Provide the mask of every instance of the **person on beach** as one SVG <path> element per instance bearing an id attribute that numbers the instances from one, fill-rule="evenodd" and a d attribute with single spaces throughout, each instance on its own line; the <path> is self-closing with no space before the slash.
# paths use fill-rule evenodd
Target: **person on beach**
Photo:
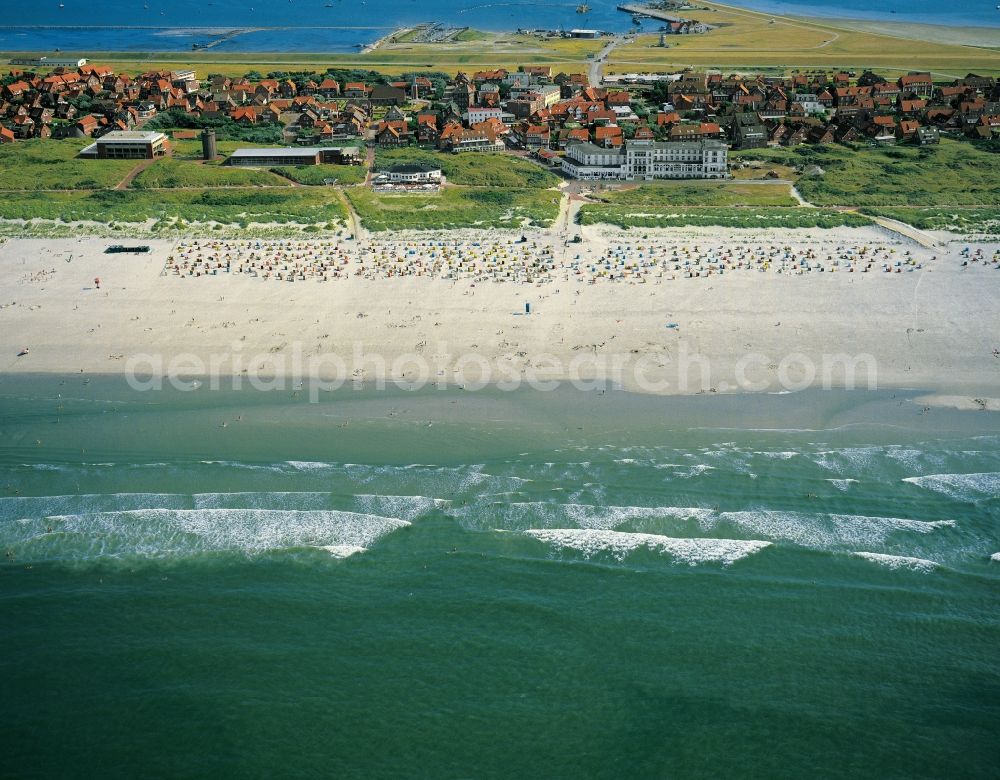
<path id="1" fill-rule="evenodd" d="M 100 290 L 100 279 L 99 277 L 95 277 L 94 282 L 96 289 Z"/>

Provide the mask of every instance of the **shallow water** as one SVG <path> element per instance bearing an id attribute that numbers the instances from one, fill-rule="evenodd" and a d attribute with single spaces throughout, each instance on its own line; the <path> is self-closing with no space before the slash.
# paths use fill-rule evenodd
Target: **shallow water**
<path id="1" fill-rule="evenodd" d="M 4 773 L 15 776 L 199 776 L 478 777 L 767 776 L 976 777 L 993 772 L 1000 683 L 1000 562 L 1000 431 L 995 414 L 934 410 L 924 414 L 900 392 L 663 399 L 608 393 L 341 392 L 312 405 L 293 392 L 130 393 L 118 379 L 73 377 L 0 379 L 0 605 Z"/>

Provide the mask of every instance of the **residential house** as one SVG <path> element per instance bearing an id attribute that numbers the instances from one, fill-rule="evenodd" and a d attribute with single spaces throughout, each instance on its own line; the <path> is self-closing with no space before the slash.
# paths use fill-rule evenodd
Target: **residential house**
<path id="1" fill-rule="evenodd" d="M 373 105 L 384 106 L 396 106 L 404 104 L 407 99 L 407 93 L 402 89 L 388 85 L 378 84 L 371 87 L 369 94 L 369 99 Z"/>
<path id="2" fill-rule="evenodd" d="M 344 87 L 343 94 L 345 97 L 353 99 L 367 99 L 370 93 L 372 88 L 362 82 L 347 82 Z"/>
<path id="3" fill-rule="evenodd" d="M 930 73 L 922 72 L 912 72 L 907 75 L 901 76 L 898 80 L 898 84 L 903 95 L 916 95 L 919 97 L 929 98 L 933 95 L 934 87 L 933 81 Z"/>
<path id="4" fill-rule="evenodd" d="M 410 140 L 410 134 L 407 122 L 403 121 L 386 121 L 382 120 L 376 127 L 375 132 L 375 141 L 378 146 L 384 147 L 406 146 Z"/>

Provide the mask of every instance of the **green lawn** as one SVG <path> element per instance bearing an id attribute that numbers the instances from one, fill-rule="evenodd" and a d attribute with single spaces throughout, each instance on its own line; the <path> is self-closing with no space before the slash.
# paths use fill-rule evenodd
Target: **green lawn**
<path id="1" fill-rule="evenodd" d="M 350 185 L 359 184 L 365 181 L 367 170 L 364 165 L 341 165 L 326 164 L 311 166 L 284 166 L 270 169 L 278 174 L 299 183 L 306 185 L 324 185 L 326 179 L 336 179 L 338 185 Z"/>
<path id="2" fill-rule="evenodd" d="M 680 207 L 670 212 L 644 211 L 639 207 L 611 207 L 587 204 L 581 208 L 578 219 L 581 224 L 587 225 L 603 223 L 616 225 L 623 228 L 661 228 L 691 226 L 716 226 L 738 228 L 767 228 L 774 227 L 797 228 L 830 228 L 844 226 L 861 226 L 871 224 L 870 220 L 857 214 L 828 211 L 821 209 L 771 207 L 717 208 Z"/>
<path id="3" fill-rule="evenodd" d="M 244 227 L 250 222 L 324 224 L 334 221 L 346 221 L 346 213 L 342 203 L 332 190 L 289 188 L 189 191 L 103 191 L 91 193 L 27 193 L 14 198 L 0 198 L 0 219 L 43 219 L 66 222 L 82 220 L 104 223 L 138 223 L 153 219 L 168 223 L 182 220 L 188 222 L 215 222 Z"/>
<path id="4" fill-rule="evenodd" d="M 750 184 L 734 182 L 687 183 L 683 182 L 657 182 L 601 192 L 594 197 L 611 206 L 634 206 L 646 211 L 652 210 L 669 209 L 680 206 L 796 206 L 797 202 L 791 197 L 789 185 L 781 183 Z"/>
<path id="5" fill-rule="evenodd" d="M 473 227 L 486 228 L 496 227 L 517 228 L 526 223 L 544 226 L 552 225 L 559 212 L 559 194 L 553 191 L 539 190 L 497 190 L 473 188 L 446 189 L 436 194 L 378 195 L 365 188 L 352 188 L 345 191 L 365 227 L 374 231 L 410 229 L 423 230 Z"/>
<path id="6" fill-rule="evenodd" d="M 1000 205 L 1000 156 L 966 142 L 944 139 L 940 145 L 927 147 L 901 146 L 884 148 L 831 146 L 800 146 L 793 149 L 754 150 L 735 155 L 734 159 L 758 159 L 804 167 L 805 172 L 796 186 L 805 199 L 817 205 L 882 206 L 960 206 Z M 808 171 L 817 165 L 823 172 L 815 176 Z"/>
<path id="7" fill-rule="evenodd" d="M 440 167 L 448 182 L 459 185 L 506 188 L 548 188 L 558 185 L 560 180 L 556 175 L 527 160 L 500 153 L 481 153 L 469 152 L 460 154 L 442 153 L 415 148 L 398 149 L 380 149 L 376 151 L 375 170 L 383 170 L 398 162 L 424 163 Z"/>
<path id="8" fill-rule="evenodd" d="M 137 161 L 123 160 L 86 160 L 77 158 L 79 151 L 92 142 L 88 139 L 33 139 L 0 146 L 0 190 L 54 190 L 77 189 L 109 189 L 115 187 L 135 166 Z"/>
<path id="9" fill-rule="evenodd" d="M 194 161 L 165 158 L 158 161 L 138 175 L 131 185 L 135 189 L 200 187 L 205 188 L 251 186 L 291 186 L 287 181 L 265 169 L 232 167 L 211 163 L 204 164 Z"/>

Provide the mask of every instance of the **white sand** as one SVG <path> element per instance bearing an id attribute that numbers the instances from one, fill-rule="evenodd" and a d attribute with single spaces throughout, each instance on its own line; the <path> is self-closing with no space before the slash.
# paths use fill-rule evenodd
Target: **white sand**
<path id="1" fill-rule="evenodd" d="M 873 356 L 878 386 L 946 391 L 954 397 L 995 397 L 1000 386 L 1000 309 L 1000 269 L 983 261 L 963 267 L 958 243 L 934 251 L 877 229 L 729 231 L 723 229 L 639 230 L 626 233 L 602 226 L 584 228 L 585 244 L 557 245 L 556 257 L 592 256 L 618 241 L 645 242 L 644 236 L 685 243 L 774 244 L 821 253 L 838 244 L 891 244 L 922 263 L 921 269 L 900 273 L 809 272 L 801 274 L 743 271 L 694 278 L 654 278 L 642 284 L 603 280 L 593 284 L 560 278 L 542 285 L 416 277 L 287 282 L 236 274 L 192 278 L 161 273 L 176 241 L 150 240 L 150 255 L 106 255 L 107 239 L 15 239 L 0 247 L 0 264 L 5 280 L 0 298 L 0 371 L 122 373 L 143 353 L 154 355 L 155 364 L 143 359 L 138 368 L 166 368 L 181 355 L 191 355 L 186 372 L 227 375 L 245 370 L 296 376 L 343 372 L 332 360 L 311 364 L 319 355 L 340 354 L 349 376 L 417 378 L 424 360 L 429 380 L 468 383 L 479 378 L 478 362 L 455 363 L 468 353 L 508 368 L 503 376 L 548 378 L 610 376 L 631 389 L 670 393 L 741 389 L 737 364 L 752 352 L 744 377 L 757 390 L 822 384 L 822 366 L 841 354 Z M 383 356 L 387 368 L 355 362 L 355 350 Z M 706 377 L 697 365 L 682 368 L 685 354 L 709 365 Z M 857 384 L 869 386 L 869 363 L 860 364 Z M 827 384 L 842 386 L 844 372 L 836 365 Z M 482 240 L 484 234 L 451 232 L 446 237 Z M 552 243 L 552 235 L 536 231 L 528 239 Z M 811 384 L 802 366 L 806 361 L 817 369 Z M 627 367 L 620 375 L 611 369 L 614 358 Z M 982 245 L 988 258 L 1000 247 Z M 641 357 L 645 366 L 638 375 L 633 367 Z M 408 353 L 415 358 L 391 365 Z M 534 311 L 524 316 L 525 301 Z"/>

